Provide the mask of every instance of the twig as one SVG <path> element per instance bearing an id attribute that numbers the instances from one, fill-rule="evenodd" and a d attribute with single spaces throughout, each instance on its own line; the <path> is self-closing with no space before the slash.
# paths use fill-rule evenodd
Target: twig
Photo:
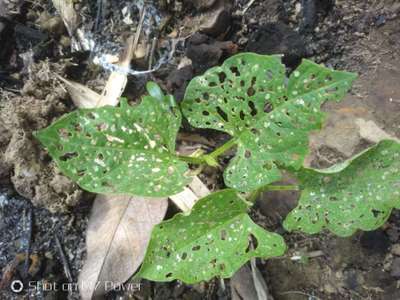
<path id="1" fill-rule="evenodd" d="M 141 12 L 140 20 L 135 35 L 133 46 L 133 48 L 134 52 L 137 48 L 139 41 L 140 36 L 142 29 L 144 21 L 144 19 L 146 12 L 146 7 L 147 6 L 143 5 Z"/>
<path id="2" fill-rule="evenodd" d="M 248 3 L 245 7 L 242 12 L 242 15 L 244 15 L 250 7 L 256 0 L 250 0 L 250 2 L 248 2 Z"/>
<path id="3" fill-rule="evenodd" d="M 55 235 L 55 239 L 57 247 L 58 248 L 61 259 L 63 266 L 64 272 L 69 282 L 73 282 L 73 280 L 69 266 L 68 260 L 67 259 L 65 255 L 60 241 L 57 236 L 58 235 Z"/>
<path id="4" fill-rule="evenodd" d="M 155 49 L 157 41 L 157 39 L 155 36 L 152 41 L 150 52 L 148 64 L 148 70 L 151 70 L 152 66 L 152 63 Z"/>
<path id="5" fill-rule="evenodd" d="M 100 15 L 102 14 L 103 6 L 103 1 L 101 0 L 97 0 L 97 9 L 95 23 L 95 28 L 94 28 L 96 32 L 99 30 L 100 18 L 101 18 Z"/>

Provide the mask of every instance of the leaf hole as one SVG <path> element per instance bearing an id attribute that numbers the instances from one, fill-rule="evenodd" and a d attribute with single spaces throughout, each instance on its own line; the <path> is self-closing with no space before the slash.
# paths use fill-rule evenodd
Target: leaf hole
<path id="1" fill-rule="evenodd" d="M 379 217 L 380 214 L 382 214 L 382 212 L 378 210 L 374 209 L 371 210 L 371 211 L 375 218 Z"/>
<path id="2" fill-rule="evenodd" d="M 187 253 L 185 252 L 183 252 L 181 256 L 181 259 L 184 260 L 187 258 Z"/>
<path id="3" fill-rule="evenodd" d="M 209 94 L 207 93 L 203 93 L 203 97 L 205 100 L 209 100 Z"/>
<path id="4" fill-rule="evenodd" d="M 89 112 L 87 115 L 88 118 L 92 120 L 96 119 L 96 114 L 92 113 L 94 112 Z"/>
<path id="5" fill-rule="evenodd" d="M 338 198 L 334 196 L 330 196 L 329 199 L 329 200 L 335 202 L 339 200 Z"/>
<path id="6" fill-rule="evenodd" d="M 220 239 L 224 241 L 225 239 L 226 241 L 227 234 L 226 230 L 221 230 L 220 233 Z"/>
<path id="7" fill-rule="evenodd" d="M 69 160 L 78 156 L 78 153 L 76 152 L 69 152 L 65 153 L 61 156 L 58 158 L 62 161 L 66 161 Z"/>
<path id="8" fill-rule="evenodd" d="M 225 80 L 227 76 L 226 75 L 224 72 L 220 72 L 219 74 L 218 72 L 218 75 L 220 83 L 224 83 Z"/>
<path id="9" fill-rule="evenodd" d="M 240 75 L 239 69 L 235 66 L 231 66 L 233 67 L 230 67 L 230 71 L 236 76 L 239 77 Z"/>
<path id="10" fill-rule="evenodd" d="M 218 106 L 216 108 L 217 112 L 226 123 L 228 121 L 228 117 L 226 113 Z"/>
<path id="11" fill-rule="evenodd" d="M 203 111 L 202 113 L 204 116 L 208 116 L 211 114 L 207 111 Z"/>
<path id="12" fill-rule="evenodd" d="M 96 125 L 96 129 L 101 132 L 105 131 L 106 129 L 107 131 L 108 125 L 105 123 L 100 123 Z"/>
<path id="13" fill-rule="evenodd" d="M 247 150 L 246 149 L 244 156 L 246 157 L 244 158 L 248 158 L 247 159 L 251 157 L 251 151 Z"/>
<path id="14" fill-rule="evenodd" d="M 114 186 L 108 181 L 102 181 L 101 184 L 101 186 L 106 187 L 112 188 Z"/>
<path id="15" fill-rule="evenodd" d="M 78 123 L 76 123 L 72 126 L 74 126 L 74 130 L 77 132 L 81 132 L 82 130 L 82 128 L 80 124 Z"/>
<path id="16" fill-rule="evenodd" d="M 251 128 L 251 132 L 255 135 L 256 135 L 260 134 L 260 131 L 259 130 L 255 128 Z"/>
<path id="17" fill-rule="evenodd" d="M 169 272 L 171 273 L 167 273 L 166 276 L 165 274 L 166 278 L 168 278 L 172 277 L 173 273 Z"/>
<path id="18" fill-rule="evenodd" d="M 64 128 L 60 128 L 59 130 L 58 128 L 58 132 L 61 138 L 66 139 L 67 139 L 72 136 L 72 133 L 68 131 L 68 130 Z"/>
<path id="19" fill-rule="evenodd" d="M 248 104 L 249 107 L 251 111 L 250 112 L 251 115 L 254 116 L 257 114 L 257 110 L 253 101 L 249 101 Z"/>
<path id="20" fill-rule="evenodd" d="M 226 264 L 223 263 L 219 264 L 219 269 L 222 271 L 226 270 L 225 269 L 225 265 Z"/>
<path id="21" fill-rule="evenodd" d="M 212 268 L 215 268 L 216 266 L 217 259 L 213 258 L 215 259 L 212 259 L 209 263 L 211 264 Z"/>
<path id="22" fill-rule="evenodd" d="M 255 89 L 253 87 L 249 87 L 247 91 L 247 95 L 250 97 L 255 95 Z"/>
<path id="23" fill-rule="evenodd" d="M 85 175 L 86 171 L 86 169 L 81 169 L 76 171 L 77 175 L 77 176 L 81 177 Z"/>
<path id="24" fill-rule="evenodd" d="M 195 245 L 197 246 L 192 247 L 192 251 L 196 251 L 200 250 L 201 246 L 199 245 Z"/>
<path id="25" fill-rule="evenodd" d="M 245 119 L 245 115 L 242 109 L 239 114 L 240 119 L 243 120 Z"/>
<path id="26" fill-rule="evenodd" d="M 245 252 L 247 253 L 251 250 L 256 250 L 258 246 L 258 241 L 256 237 L 252 234 L 249 234 L 248 237 L 248 244 Z"/>

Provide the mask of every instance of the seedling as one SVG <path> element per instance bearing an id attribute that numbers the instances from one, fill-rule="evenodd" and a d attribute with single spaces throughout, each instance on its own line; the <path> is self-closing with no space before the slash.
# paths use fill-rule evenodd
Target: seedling
<path id="1" fill-rule="evenodd" d="M 286 249 L 283 238 L 277 234 L 266 231 L 251 220 L 246 212 L 261 191 L 300 189 L 301 195 L 298 205 L 286 218 L 283 225 L 287 231 L 298 230 L 312 235 L 326 229 L 340 236 L 349 236 L 357 230 L 372 230 L 381 226 L 388 218 L 393 208 L 400 208 L 400 144 L 393 141 L 383 141 L 353 158 L 323 171 L 303 167 L 303 161 L 308 152 L 308 137 L 310 132 L 320 129 L 324 116 L 320 108 L 325 101 L 340 101 L 350 88 L 356 74 L 332 70 L 306 60 L 287 78 L 280 56 L 264 56 L 245 52 L 227 59 L 222 66 L 215 67 L 190 82 L 180 109 L 172 97 L 164 94 L 155 83 L 147 83 L 149 95 L 144 97 L 139 105 L 131 106 L 124 100 L 119 107 L 105 107 L 93 109 L 81 109 L 66 115 L 36 135 L 46 148 L 61 170 L 84 189 L 95 193 L 112 194 L 127 194 L 151 197 L 164 197 L 178 193 L 191 181 L 188 164 L 218 166 L 218 157 L 231 148 L 236 147 L 236 153 L 223 174 L 227 189 L 215 192 L 197 202 L 189 214 L 179 214 L 155 227 L 146 255 L 138 276 L 156 281 L 169 281 L 178 279 L 190 284 L 216 277 L 228 278 L 252 257 L 271 257 L 283 255 Z M 229 134 L 231 139 L 213 152 L 196 156 L 180 156 L 175 151 L 176 136 L 181 124 L 181 111 L 193 127 L 215 129 Z M 275 183 L 282 178 L 282 171 L 289 172 L 298 178 L 299 186 L 282 186 Z"/>

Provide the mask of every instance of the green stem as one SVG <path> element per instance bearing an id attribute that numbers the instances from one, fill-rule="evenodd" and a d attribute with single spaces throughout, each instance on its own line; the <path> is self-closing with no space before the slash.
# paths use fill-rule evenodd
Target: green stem
<path id="1" fill-rule="evenodd" d="M 222 154 L 231 148 L 236 144 L 236 139 L 233 138 L 212 152 L 211 153 L 202 155 L 197 157 L 178 155 L 177 157 L 180 159 L 189 163 L 196 164 L 203 164 L 205 163 L 213 167 L 218 166 L 217 160 L 218 156 Z"/>
<path id="2" fill-rule="evenodd" d="M 210 156 L 215 159 L 222 154 L 231 148 L 235 145 L 237 140 L 236 138 L 232 138 L 232 139 L 225 143 L 223 145 L 216 149 L 212 152 L 206 155 Z"/>
<path id="3" fill-rule="evenodd" d="M 185 161 L 189 163 L 196 164 L 201 164 L 205 163 L 205 161 L 202 156 L 198 157 L 194 157 L 188 156 L 178 155 L 177 157 L 181 160 Z"/>

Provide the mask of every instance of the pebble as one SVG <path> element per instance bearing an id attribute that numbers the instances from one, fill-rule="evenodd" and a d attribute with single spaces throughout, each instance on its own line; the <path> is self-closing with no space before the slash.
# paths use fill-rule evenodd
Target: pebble
<path id="1" fill-rule="evenodd" d="M 399 278 L 400 278 L 400 257 L 398 257 L 394 259 L 392 263 L 391 269 L 391 273 L 390 273 L 392 277 Z"/>
<path id="2" fill-rule="evenodd" d="M 391 253 L 397 256 L 400 256 L 400 244 L 394 244 L 391 249 Z"/>

